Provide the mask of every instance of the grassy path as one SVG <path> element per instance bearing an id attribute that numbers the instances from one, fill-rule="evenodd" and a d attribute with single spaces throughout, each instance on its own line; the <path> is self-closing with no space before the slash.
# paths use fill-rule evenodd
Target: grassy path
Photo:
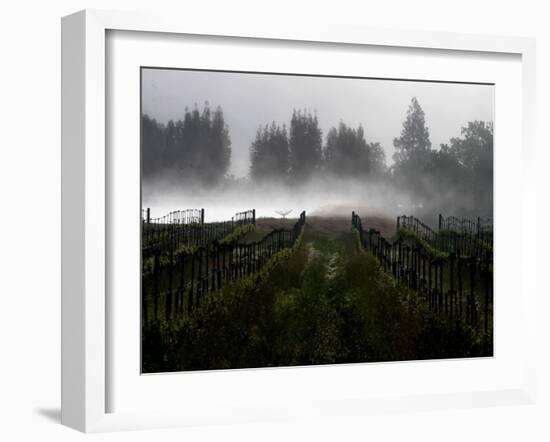
<path id="1" fill-rule="evenodd" d="M 403 295 L 387 276 L 380 273 L 376 261 L 371 257 L 359 251 L 347 218 L 336 219 L 314 218 L 309 217 L 307 222 L 302 244 L 295 254 L 277 268 L 262 287 L 262 291 L 271 293 L 277 314 L 282 318 L 285 325 L 277 328 L 272 336 L 275 352 L 282 359 L 277 362 L 281 365 L 309 364 L 410 359 L 414 357 L 415 346 L 407 339 L 407 335 L 416 336 L 419 326 L 415 312 L 409 312 L 401 300 Z"/>
<path id="2" fill-rule="evenodd" d="M 324 218 L 308 217 L 301 246 L 287 262 L 282 264 L 275 270 L 268 283 L 274 286 L 301 288 L 305 276 L 312 272 L 317 272 L 316 277 L 326 284 L 342 275 L 351 261 L 365 258 L 358 249 L 355 239 L 351 233 L 351 226 L 347 218 Z"/>

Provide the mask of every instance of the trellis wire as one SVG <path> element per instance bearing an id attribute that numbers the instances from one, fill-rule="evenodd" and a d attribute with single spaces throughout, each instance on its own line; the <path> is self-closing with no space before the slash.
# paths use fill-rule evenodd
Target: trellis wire
<path id="1" fill-rule="evenodd" d="M 431 311 L 444 315 L 454 320 L 466 322 L 470 326 L 487 334 L 492 330 L 493 270 L 492 252 L 487 251 L 484 256 L 464 256 L 458 251 L 452 251 L 446 256 L 433 256 L 420 247 L 410 245 L 400 238 L 393 242 L 388 241 L 375 229 L 364 229 L 360 216 L 352 212 L 352 226 L 357 230 L 361 246 L 376 257 L 384 271 L 392 274 L 396 281 L 416 292 L 420 300 L 424 301 Z M 421 236 L 424 228 L 420 223 L 410 223 L 410 219 L 406 220 L 401 219 L 397 221 L 400 226 L 408 226 Z M 480 318 L 480 310 L 484 314 Z"/>
<path id="2" fill-rule="evenodd" d="M 142 223 L 142 254 L 145 258 L 149 256 L 157 249 L 162 253 L 169 253 L 181 248 L 201 247 L 215 240 L 219 240 L 233 232 L 236 228 L 255 223 L 255 209 L 237 213 L 228 221 L 204 223 L 204 209 L 187 209 L 170 213 L 160 218 L 151 219 Z M 150 210 L 147 209 L 146 217 Z"/>
<path id="3" fill-rule="evenodd" d="M 439 214 L 439 230 L 436 232 L 416 217 L 404 215 L 397 217 L 397 234 L 401 229 L 407 230 L 413 233 L 420 239 L 425 241 L 434 248 L 448 253 L 452 252 L 465 256 L 483 257 L 488 251 L 492 251 L 492 225 L 490 229 L 486 228 L 487 224 L 480 224 L 480 221 L 476 223 L 466 219 L 460 219 L 453 217 L 444 218 Z M 481 225 L 485 226 L 482 228 L 478 227 Z"/>
<path id="4" fill-rule="evenodd" d="M 244 244 L 235 241 L 230 243 L 222 244 L 215 240 L 192 251 L 183 250 L 176 253 L 172 252 L 164 260 L 157 248 L 153 254 L 153 264 L 151 270 L 142 274 L 142 318 L 144 322 L 161 318 L 174 319 L 193 312 L 208 292 L 217 291 L 243 277 L 257 274 L 275 253 L 293 246 L 300 234 L 306 221 L 305 211 L 303 211 L 291 230 L 282 229 L 274 230 L 258 241 Z M 235 222 L 252 222 L 250 215 L 240 215 Z"/>

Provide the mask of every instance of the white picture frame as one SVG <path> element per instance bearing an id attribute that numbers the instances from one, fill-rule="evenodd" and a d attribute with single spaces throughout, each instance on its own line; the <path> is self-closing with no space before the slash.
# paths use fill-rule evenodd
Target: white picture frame
<path id="1" fill-rule="evenodd" d="M 329 397 L 307 403 L 290 403 L 285 406 L 259 406 L 256 411 L 248 404 L 225 416 L 202 410 L 191 416 L 184 411 L 107 412 L 107 397 L 110 388 L 108 370 L 110 356 L 107 335 L 110 314 L 106 291 L 107 283 L 107 245 L 110 240 L 106 222 L 110 201 L 107 183 L 106 121 L 108 117 L 106 71 L 106 35 L 108 31 L 137 31 L 173 34 L 284 40 L 288 42 L 311 42 L 377 46 L 381 48 L 397 47 L 407 49 L 417 48 L 484 53 L 512 54 L 521 57 L 522 88 L 521 155 L 523 170 L 521 197 L 523 226 L 535 217 L 534 175 L 528 173 L 534 157 L 535 59 L 535 40 L 525 38 L 383 30 L 315 25 L 304 27 L 245 22 L 213 23 L 192 17 L 182 21 L 181 17 L 93 10 L 86 10 L 63 18 L 62 25 L 62 423 L 83 432 L 193 425 L 220 422 L 237 422 L 317 415 L 359 414 L 382 409 L 387 411 L 478 406 L 533 402 L 536 394 L 534 338 L 526 342 L 525 371 L 522 383 L 512 388 L 487 390 L 479 389 L 460 394 L 390 395 L 380 397 L 340 398 Z M 536 311 L 536 291 L 533 273 L 522 258 L 522 299 L 523 315 L 520 320 L 526 336 L 534 336 Z M 522 257 L 535 253 L 526 240 L 522 247 Z"/>

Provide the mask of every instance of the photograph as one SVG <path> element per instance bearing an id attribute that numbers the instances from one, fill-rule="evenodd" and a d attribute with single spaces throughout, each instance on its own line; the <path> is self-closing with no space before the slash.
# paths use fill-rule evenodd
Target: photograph
<path id="1" fill-rule="evenodd" d="M 140 101 L 141 240 L 141 373 L 154 373 L 492 357 L 493 353 L 493 166 L 494 84 L 427 80 L 151 67 L 141 67 Z"/>

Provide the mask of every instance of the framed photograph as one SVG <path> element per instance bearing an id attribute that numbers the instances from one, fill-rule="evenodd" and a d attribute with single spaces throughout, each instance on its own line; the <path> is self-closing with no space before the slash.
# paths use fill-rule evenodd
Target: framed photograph
<path id="1" fill-rule="evenodd" d="M 250 421 L 416 409 L 478 406 L 532 402 L 536 390 L 533 365 L 535 301 L 534 270 L 523 264 L 530 253 L 522 238 L 535 210 L 529 193 L 535 184 L 527 172 L 533 149 L 534 75 L 534 42 L 530 39 L 330 27 L 283 28 L 237 23 L 220 26 L 197 20 L 182 24 L 167 17 L 87 10 L 63 18 L 62 153 L 62 422 L 85 432 Z"/>

